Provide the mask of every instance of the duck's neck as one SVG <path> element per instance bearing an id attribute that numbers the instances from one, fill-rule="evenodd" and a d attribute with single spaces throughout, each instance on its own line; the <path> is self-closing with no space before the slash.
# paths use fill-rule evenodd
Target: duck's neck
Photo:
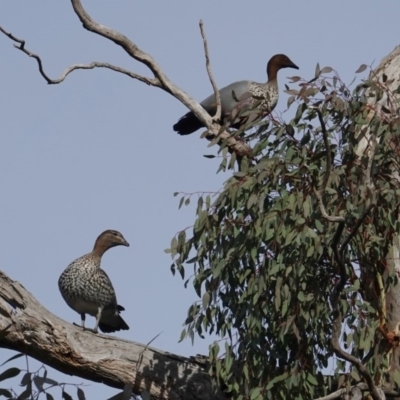
<path id="1" fill-rule="evenodd" d="M 101 258 L 103 255 L 110 247 L 109 243 L 105 243 L 104 241 L 100 240 L 97 240 L 95 244 L 92 253 L 93 254 Z"/>
<path id="2" fill-rule="evenodd" d="M 273 79 L 273 80 L 268 79 L 267 83 L 266 81 L 266 86 L 271 87 L 277 88 L 278 86 L 278 84 L 277 79 Z"/>
<path id="3" fill-rule="evenodd" d="M 277 75 L 279 68 L 274 64 L 268 64 L 267 69 L 268 82 L 273 83 L 271 82 L 277 81 Z"/>

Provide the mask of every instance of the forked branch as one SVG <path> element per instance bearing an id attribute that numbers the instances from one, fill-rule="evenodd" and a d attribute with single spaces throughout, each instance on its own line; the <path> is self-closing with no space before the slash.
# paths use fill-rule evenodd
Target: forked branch
<path id="1" fill-rule="evenodd" d="M 131 57 L 148 67 L 155 77 L 152 78 L 143 76 L 108 63 L 100 62 L 93 62 L 89 64 L 76 64 L 67 68 L 58 79 L 52 79 L 45 73 L 42 61 L 40 57 L 25 48 L 25 40 L 20 39 L 0 27 L 0 31 L 8 37 L 17 43 L 15 47 L 31 57 L 35 58 L 38 64 L 40 73 L 49 84 L 57 84 L 62 82 L 73 71 L 79 69 L 107 68 L 124 74 L 152 86 L 160 88 L 167 92 L 180 101 L 193 112 L 198 119 L 206 126 L 209 131 L 208 137 L 215 138 L 226 142 L 227 146 L 238 155 L 242 156 L 251 154 L 251 149 L 247 144 L 242 141 L 237 139 L 228 132 L 219 133 L 221 127 L 204 109 L 201 105 L 190 96 L 171 81 L 162 70 L 156 61 L 150 55 L 143 51 L 134 43 L 122 34 L 112 29 L 98 23 L 91 18 L 84 9 L 80 0 L 71 0 L 72 5 L 84 28 L 94 33 L 104 37 L 112 41 L 123 48 Z M 215 92 L 216 86 L 212 74 L 210 65 L 206 39 L 203 26 L 202 25 L 201 31 L 205 46 L 207 70 Z"/>
<path id="2" fill-rule="evenodd" d="M 42 76 L 47 82 L 49 84 L 58 84 L 64 81 L 69 74 L 75 70 L 82 69 L 107 68 L 126 75 L 134 79 L 137 79 L 149 85 L 160 87 L 160 84 L 158 80 L 146 77 L 132 72 L 125 69 L 108 63 L 95 61 L 89 64 L 75 64 L 70 66 L 63 72 L 59 78 L 55 79 L 50 78 L 45 72 L 43 67 L 43 63 L 40 57 L 36 54 L 32 52 L 25 47 L 26 41 L 18 38 L 0 26 L 0 32 L 1 32 L 15 42 L 14 47 L 19 50 L 26 54 L 30 57 L 34 58 L 37 62 L 39 71 Z"/>

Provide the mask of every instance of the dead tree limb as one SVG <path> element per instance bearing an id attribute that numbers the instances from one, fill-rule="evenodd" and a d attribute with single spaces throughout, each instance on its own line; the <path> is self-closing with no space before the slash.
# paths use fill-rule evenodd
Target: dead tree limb
<path id="1" fill-rule="evenodd" d="M 6 274 L 0 271 L 0 348 L 5 348 L 23 353 L 63 373 L 102 383 L 115 388 L 123 389 L 126 384 L 132 386 L 135 395 L 147 390 L 153 399 L 162 399 L 179 400 L 186 399 L 207 400 L 224 398 L 212 385 L 211 379 L 206 370 L 205 365 L 184 357 L 152 348 L 142 344 L 117 338 L 112 336 L 92 333 L 68 323 L 49 312 L 19 283 L 10 279 Z"/>
<path id="2" fill-rule="evenodd" d="M 5 35 L 17 43 L 18 44 L 13 44 L 15 48 L 21 51 L 37 61 L 39 71 L 42 76 L 48 84 L 59 84 L 64 81 L 69 74 L 74 71 L 79 69 L 83 69 L 106 68 L 126 75 L 130 77 L 141 81 L 149 85 L 160 87 L 158 81 L 154 79 L 143 76 L 132 72 L 125 69 L 108 63 L 95 61 L 89 64 L 75 64 L 70 66 L 61 74 L 59 78 L 53 79 L 48 76 L 45 71 L 43 67 L 43 63 L 39 55 L 33 53 L 25 47 L 26 41 L 18 38 L 0 26 L 0 31 Z"/>
<path id="3" fill-rule="evenodd" d="M 201 34 L 203 40 L 204 50 L 206 62 L 206 67 L 210 82 L 212 86 L 215 96 L 215 98 L 217 106 L 216 111 L 214 116 L 213 116 L 217 121 L 221 119 L 221 100 L 219 91 L 215 80 L 213 74 L 211 66 L 210 57 L 209 55 L 208 44 L 204 29 L 204 25 L 202 20 L 201 19 L 199 24 L 200 28 Z"/>
<path id="4" fill-rule="evenodd" d="M 75 64 L 67 68 L 58 79 L 50 79 L 43 69 L 43 64 L 40 57 L 25 48 L 25 40 L 19 39 L 0 26 L 0 31 L 18 44 L 15 47 L 31 57 L 35 58 L 38 64 L 39 70 L 44 79 L 50 84 L 57 84 L 62 82 L 68 74 L 77 69 L 92 69 L 98 67 L 107 68 L 124 74 L 152 86 L 160 88 L 167 92 L 180 101 L 194 113 L 205 125 L 209 131 L 206 137 L 213 139 L 218 138 L 218 142 L 225 142 L 228 147 L 239 156 L 252 155 L 251 147 L 241 140 L 236 138 L 226 131 L 220 133 L 221 127 L 218 122 L 213 120 L 213 117 L 208 114 L 201 105 L 185 92 L 172 82 L 162 70 L 154 58 L 142 50 L 127 37 L 113 29 L 109 28 L 94 21 L 84 9 L 80 0 L 71 0 L 73 8 L 82 23 L 84 28 L 94 33 L 112 41 L 121 47 L 133 58 L 148 67 L 153 74 L 154 78 L 146 77 L 110 64 L 96 61 L 89 64 Z M 206 41 L 204 29 L 202 29 L 203 40 Z"/>

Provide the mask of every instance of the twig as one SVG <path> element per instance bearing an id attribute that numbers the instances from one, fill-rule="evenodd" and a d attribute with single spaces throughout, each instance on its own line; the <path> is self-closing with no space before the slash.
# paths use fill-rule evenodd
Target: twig
<path id="1" fill-rule="evenodd" d="M 328 136 L 325 123 L 321 112 L 318 107 L 313 107 L 316 111 L 320 122 L 325 146 L 326 150 L 326 169 L 321 187 L 318 191 L 314 186 L 313 191 L 317 198 L 320 210 L 323 217 L 330 222 L 343 222 L 345 219 L 341 216 L 329 216 L 325 208 L 323 203 L 322 196 L 326 189 L 329 179 L 332 166 L 332 161 Z"/>
<path id="2" fill-rule="evenodd" d="M 148 54 L 143 51 L 125 36 L 115 30 L 99 24 L 90 17 L 83 8 L 80 0 L 71 0 L 71 3 L 84 28 L 108 39 L 112 41 L 123 48 L 131 57 L 147 66 L 154 75 L 154 78 L 148 78 L 106 63 L 95 62 L 88 65 L 82 64 L 77 64 L 70 67 L 65 71 L 61 77 L 55 80 L 48 77 L 44 71 L 40 57 L 25 49 L 25 41 L 17 38 L 15 36 L 1 28 L 0 31 L 10 38 L 18 43 L 15 47 L 31 57 L 35 58 L 38 64 L 40 73 L 48 84 L 54 84 L 62 82 L 68 74 L 77 69 L 89 69 L 97 67 L 107 68 L 119 72 L 150 85 L 161 88 L 172 95 L 192 111 L 195 115 L 209 130 L 212 135 L 216 137 L 219 133 L 220 127 L 215 124 L 211 116 L 191 97 L 185 92 L 170 81 L 153 58 Z M 228 147 L 238 155 L 246 155 L 251 154 L 251 148 L 244 142 L 231 136 L 228 132 L 223 132 L 220 136 L 221 139 L 226 141 Z"/>
<path id="3" fill-rule="evenodd" d="M 147 349 L 150 344 L 164 332 L 162 331 L 159 333 L 154 337 L 146 344 L 144 349 L 143 351 Z"/>
<path id="4" fill-rule="evenodd" d="M 154 340 L 160 336 L 163 332 L 162 331 L 159 333 L 146 344 L 141 352 L 140 352 L 137 363 L 136 364 L 138 370 L 140 369 L 143 358 L 144 351 L 145 352 L 148 348 L 148 347 Z"/>
<path id="5" fill-rule="evenodd" d="M 368 140 L 369 144 L 369 151 L 367 168 L 365 172 L 365 179 L 366 187 L 370 190 L 371 190 L 373 186 L 371 182 L 371 174 L 372 166 L 374 159 L 375 149 L 376 151 L 377 138 L 376 136 L 378 128 L 378 125 L 375 126 L 375 131 L 373 132 Z M 371 125 L 371 121 L 370 120 L 369 125 Z"/>
<path id="6" fill-rule="evenodd" d="M 112 29 L 99 24 L 95 21 L 87 14 L 82 5 L 80 0 L 70 0 L 75 12 L 82 23 L 84 28 L 108 39 L 112 41 L 123 48 L 131 57 L 147 66 L 160 82 L 162 89 L 171 94 L 180 101 L 194 113 L 197 118 L 207 127 L 212 135 L 217 136 L 219 132 L 219 127 L 215 127 L 211 116 L 205 111 L 203 107 L 185 92 L 170 81 L 153 58 L 142 50 L 125 36 L 118 32 Z M 251 154 L 251 148 L 245 143 L 233 137 L 226 131 L 219 135 L 221 139 L 226 140 L 227 145 L 238 154 L 243 155 Z"/>
<path id="7" fill-rule="evenodd" d="M 132 72 L 125 69 L 108 63 L 95 61 L 88 64 L 75 64 L 70 66 L 63 72 L 59 78 L 55 79 L 50 78 L 45 72 L 43 68 L 43 63 L 39 55 L 33 53 L 25 47 L 26 41 L 18 38 L 9 32 L 5 31 L 0 25 L 0 31 L 8 37 L 20 45 L 14 44 L 15 48 L 21 51 L 37 61 L 39 71 L 42 76 L 47 82 L 49 84 L 58 84 L 64 81 L 69 74 L 75 70 L 82 69 L 107 68 L 126 75 L 134 79 L 136 79 L 145 83 L 152 86 L 161 87 L 160 82 L 156 79 L 149 78 Z"/>
<path id="8" fill-rule="evenodd" d="M 342 222 L 345 220 L 344 217 L 340 216 L 332 216 L 328 215 L 324 206 L 322 198 L 321 191 L 319 191 L 314 187 L 313 189 L 314 193 L 317 198 L 319 205 L 320 210 L 323 217 L 330 222 Z"/>
<path id="9" fill-rule="evenodd" d="M 202 38 L 203 40 L 204 49 L 206 61 L 206 67 L 209 78 L 210 81 L 214 91 L 217 107 L 215 115 L 213 116 L 216 121 L 219 121 L 221 118 L 221 102 L 220 93 L 216 84 L 211 67 L 209 54 L 208 45 L 206 37 L 204 30 L 203 20 L 200 20 L 199 24 Z"/>
<path id="10" fill-rule="evenodd" d="M 319 108 L 315 107 L 321 126 L 324 142 L 327 154 L 326 157 L 326 170 L 324 178 L 322 187 L 320 191 L 322 192 L 326 189 L 328 182 L 332 166 L 331 154 L 328 136 L 324 120 L 321 112 Z"/>
<path id="11" fill-rule="evenodd" d="M 208 140 L 212 139 L 209 147 L 217 143 L 222 139 L 226 141 L 228 147 L 233 148 L 240 146 L 240 153 L 236 151 L 237 154 L 242 155 L 246 155 L 251 156 L 252 152 L 251 148 L 244 142 L 240 138 L 236 138 L 226 131 L 220 132 L 219 126 L 216 131 L 209 130 L 205 136 Z M 200 20 L 199 24 L 204 47 L 205 56 L 206 60 L 206 67 L 209 79 L 213 88 L 215 96 L 217 107 L 215 114 L 212 116 L 213 120 L 217 122 L 220 127 L 219 122 L 221 119 L 221 110 L 222 112 L 220 93 L 216 84 L 213 74 L 210 61 L 207 39 L 205 34 L 203 21 Z"/>

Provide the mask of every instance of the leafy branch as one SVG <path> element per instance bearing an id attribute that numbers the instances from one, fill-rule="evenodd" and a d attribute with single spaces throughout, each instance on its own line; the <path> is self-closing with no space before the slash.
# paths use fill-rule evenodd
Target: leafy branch
<path id="1" fill-rule="evenodd" d="M 337 356 L 349 362 L 356 367 L 361 376 L 366 380 L 369 389 L 374 400 L 382 400 L 381 394 L 375 385 L 372 377 L 363 364 L 359 359 L 344 351 L 341 347 L 339 342 L 341 333 L 343 316 L 340 310 L 340 304 L 339 302 L 340 296 L 346 284 L 347 280 L 346 264 L 344 258 L 344 252 L 351 240 L 355 235 L 368 214 L 374 206 L 370 205 L 358 220 L 349 235 L 340 247 L 340 252 L 339 249 L 339 242 L 341 238 L 344 227 L 344 222 L 340 223 L 331 244 L 335 257 L 335 261 L 339 267 L 340 272 L 339 279 L 332 290 L 331 297 L 331 303 L 333 310 L 333 325 L 331 343 L 333 349 Z"/>

